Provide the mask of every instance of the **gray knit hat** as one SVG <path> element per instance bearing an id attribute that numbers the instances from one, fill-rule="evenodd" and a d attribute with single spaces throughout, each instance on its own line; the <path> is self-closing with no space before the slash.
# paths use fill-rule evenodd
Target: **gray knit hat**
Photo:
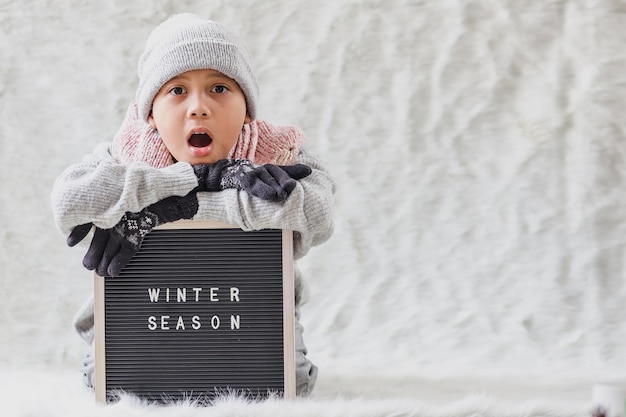
<path id="1" fill-rule="evenodd" d="M 256 105 L 259 94 L 257 81 L 252 71 L 250 57 L 246 48 L 236 36 L 221 24 L 190 13 L 185 13 L 172 16 L 155 28 L 148 38 L 145 49 L 139 61 L 138 69 L 139 81 L 136 97 L 139 117 L 147 122 L 150 114 L 154 98 L 162 86 L 172 78 L 184 72 L 199 69 L 212 69 L 220 72 L 236 81 L 245 95 L 248 113 L 253 121 L 256 117 Z"/>

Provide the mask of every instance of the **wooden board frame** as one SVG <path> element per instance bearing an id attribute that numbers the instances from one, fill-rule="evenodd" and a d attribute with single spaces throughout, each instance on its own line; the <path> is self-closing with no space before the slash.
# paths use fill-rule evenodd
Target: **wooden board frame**
<path id="1" fill-rule="evenodd" d="M 295 399 L 296 394 L 295 365 L 295 300 L 294 277 L 293 234 L 291 230 L 282 229 L 282 270 L 283 300 L 282 304 L 283 314 L 283 338 L 284 382 L 283 399 Z M 106 349 L 105 340 L 106 334 L 105 311 L 105 278 L 95 274 L 94 279 L 94 315 L 95 349 L 95 390 L 96 400 L 101 403 L 107 403 L 106 369 Z M 169 223 L 161 226 L 157 229 L 235 229 L 239 227 L 219 222 L 182 220 L 177 222 Z"/>

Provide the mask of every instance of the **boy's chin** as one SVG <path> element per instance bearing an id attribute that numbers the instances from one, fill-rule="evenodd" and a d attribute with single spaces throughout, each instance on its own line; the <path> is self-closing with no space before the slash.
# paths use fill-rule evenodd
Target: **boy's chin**
<path id="1" fill-rule="evenodd" d="M 223 151 L 222 147 L 217 147 L 212 144 L 205 147 L 196 147 L 190 146 L 180 149 L 175 150 L 175 152 L 171 152 L 175 160 L 179 162 L 186 162 L 192 165 L 207 164 L 212 164 L 228 157 L 228 152 Z"/>
<path id="2" fill-rule="evenodd" d="M 175 161 L 180 162 L 186 162 L 192 165 L 212 164 L 217 162 L 218 161 L 225 158 L 222 158 L 216 157 L 212 155 L 202 157 L 184 156 L 179 159 L 175 159 Z"/>

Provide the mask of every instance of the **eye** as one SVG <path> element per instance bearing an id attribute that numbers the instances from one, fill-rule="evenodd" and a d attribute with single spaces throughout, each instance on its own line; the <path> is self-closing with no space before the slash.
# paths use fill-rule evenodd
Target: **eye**
<path id="1" fill-rule="evenodd" d="M 168 91 L 168 93 L 176 96 L 177 95 L 181 95 L 187 92 L 186 91 L 183 87 L 177 86 L 173 86 L 175 87 L 171 87 Z"/>
<path id="2" fill-rule="evenodd" d="M 231 90 L 225 85 L 215 85 L 210 91 L 219 94 L 223 94 Z"/>

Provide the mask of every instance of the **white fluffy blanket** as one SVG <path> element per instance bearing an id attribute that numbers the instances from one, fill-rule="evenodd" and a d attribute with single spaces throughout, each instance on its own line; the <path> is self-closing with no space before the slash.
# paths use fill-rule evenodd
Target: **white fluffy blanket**
<path id="1" fill-rule="evenodd" d="M 9 393 L 3 401 L 3 415 L 24 417 L 35 416 L 39 417 L 128 416 L 178 417 L 209 416 L 312 416 L 337 416 L 398 416 L 492 417 L 585 416 L 590 414 L 584 384 L 561 382 L 558 389 L 544 381 L 507 382 L 504 387 L 501 380 L 460 380 L 456 377 L 432 379 L 394 375 L 382 376 L 356 376 L 352 371 L 320 378 L 317 390 L 312 397 L 290 401 L 274 399 L 253 403 L 236 398 L 219 398 L 211 407 L 198 407 L 191 403 L 176 403 L 166 406 L 151 405 L 127 395 L 118 403 L 106 405 L 96 404 L 92 393 L 80 385 L 78 375 L 62 371 L 34 372 L 15 371 L 0 374 L 0 385 L 3 395 Z"/>

